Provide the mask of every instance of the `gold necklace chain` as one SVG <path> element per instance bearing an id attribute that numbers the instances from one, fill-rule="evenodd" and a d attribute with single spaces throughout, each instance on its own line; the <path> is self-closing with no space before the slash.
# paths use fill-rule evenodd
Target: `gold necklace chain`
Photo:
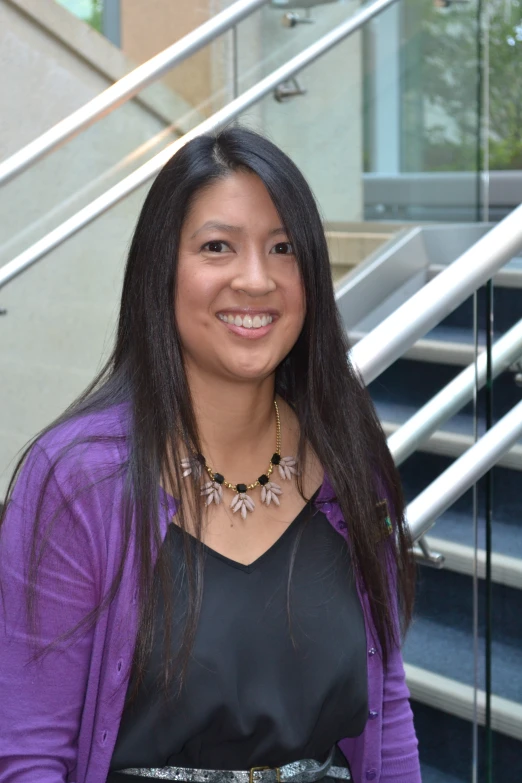
<path id="1" fill-rule="evenodd" d="M 261 476 L 253 484 L 232 484 L 226 480 L 223 475 L 216 472 L 204 461 L 204 466 L 212 481 L 215 481 L 229 489 L 238 493 L 253 489 L 262 484 L 266 484 L 272 474 L 275 465 L 279 464 L 281 456 L 281 427 L 279 411 L 277 401 L 274 399 L 274 404 L 276 416 L 276 450 L 271 459 L 269 465 L 267 472 Z"/>

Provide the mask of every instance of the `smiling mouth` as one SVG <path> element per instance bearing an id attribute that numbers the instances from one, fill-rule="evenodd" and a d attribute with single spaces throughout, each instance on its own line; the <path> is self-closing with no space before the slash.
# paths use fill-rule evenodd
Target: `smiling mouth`
<path id="1" fill-rule="evenodd" d="M 271 314 L 264 314 L 246 315 L 219 313 L 218 318 L 225 323 L 238 327 L 255 330 L 265 327 L 272 323 L 274 319 Z"/>

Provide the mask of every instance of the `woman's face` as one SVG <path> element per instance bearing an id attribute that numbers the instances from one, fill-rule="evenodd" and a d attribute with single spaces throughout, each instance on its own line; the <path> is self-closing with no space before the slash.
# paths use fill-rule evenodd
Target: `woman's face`
<path id="1" fill-rule="evenodd" d="M 178 260 L 175 316 L 188 369 L 237 380 L 262 379 L 272 374 L 294 345 L 301 331 L 305 315 L 305 297 L 297 260 L 276 209 L 263 183 L 254 173 L 238 172 L 214 183 L 197 194 L 182 228 Z"/>

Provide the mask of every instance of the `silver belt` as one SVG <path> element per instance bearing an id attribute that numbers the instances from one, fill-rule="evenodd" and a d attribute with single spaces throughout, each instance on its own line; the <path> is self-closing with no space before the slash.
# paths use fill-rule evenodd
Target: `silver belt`
<path id="1" fill-rule="evenodd" d="M 280 767 L 254 767 L 246 771 L 220 770 L 210 770 L 180 767 L 144 768 L 130 768 L 117 771 L 122 774 L 166 780 L 182 781 L 186 783 L 314 783 L 327 775 L 332 777 L 350 781 L 351 777 L 349 769 L 342 767 L 332 766 L 335 749 L 335 744 L 325 762 L 321 763 L 311 759 L 307 759 L 289 763 Z"/>

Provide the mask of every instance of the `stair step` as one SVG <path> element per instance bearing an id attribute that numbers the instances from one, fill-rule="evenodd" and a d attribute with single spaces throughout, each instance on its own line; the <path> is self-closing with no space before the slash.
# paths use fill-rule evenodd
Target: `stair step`
<path id="1" fill-rule="evenodd" d="M 412 699 L 468 721 L 472 721 L 474 714 L 474 690 L 472 686 L 409 663 L 405 663 L 406 678 Z M 494 730 L 520 741 L 522 737 L 522 705 L 509 699 L 493 695 L 491 699 L 492 715 L 492 726 Z M 483 690 L 478 690 L 477 696 L 478 720 L 479 725 L 485 725 L 485 707 L 486 695 Z M 467 653 L 471 662 L 472 653 L 471 648 Z"/>
<path id="2" fill-rule="evenodd" d="M 454 538 L 450 539 L 444 536 L 445 531 L 439 527 L 442 520 L 438 520 L 434 528 L 435 536 L 427 535 L 426 540 L 431 551 L 442 554 L 445 559 L 444 568 L 459 573 L 472 576 L 475 568 L 475 552 L 473 547 L 456 542 Z M 522 557 L 510 556 L 498 551 L 496 544 L 491 556 L 491 577 L 493 582 L 522 590 Z M 477 574 L 480 579 L 485 579 L 486 573 L 486 551 L 482 549 L 477 549 Z M 517 549 L 522 549 L 522 534 L 517 542 Z M 495 529 L 499 524 L 495 521 L 494 526 L 493 538 L 495 539 Z"/>
<path id="3" fill-rule="evenodd" d="M 520 290 L 522 286 L 518 285 L 520 279 L 518 270 L 507 270 L 503 279 L 507 282 L 507 276 L 517 281 L 517 285 L 503 286 L 493 284 L 493 293 L 494 327 L 500 334 L 508 329 L 522 317 L 522 308 L 520 298 Z M 445 317 L 441 324 L 443 326 L 451 326 L 471 330 L 473 326 L 474 297 L 471 296 Z M 484 326 L 486 322 L 486 297 L 487 289 L 483 287 L 477 291 L 477 314 L 479 326 Z"/>
<path id="4" fill-rule="evenodd" d="M 459 326 L 436 326 L 425 337 L 418 340 L 408 349 L 404 353 L 401 358 L 415 361 L 464 367 L 472 363 L 475 359 L 475 342 L 472 328 L 466 329 Z M 351 330 L 347 333 L 350 346 L 354 345 L 366 336 L 365 332 Z M 483 331 L 479 331 L 478 354 L 484 353 L 486 347 L 486 338 Z M 502 334 L 498 333 L 494 337 L 494 342 Z"/>
<path id="5" fill-rule="evenodd" d="M 416 341 L 403 355 L 401 359 L 407 359 L 419 362 L 439 363 L 461 367 L 467 366 L 473 362 L 475 357 L 475 350 L 473 342 L 473 336 L 470 337 L 464 329 L 443 327 L 432 330 L 431 335 Z M 354 345 L 367 335 L 363 332 L 349 331 L 348 338 L 350 345 Z M 483 338 L 479 343 L 479 354 L 485 350 L 485 342 Z M 452 331 L 451 340 L 448 332 Z"/>
<path id="6" fill-rule="evenodd" d="M 422 396 L 412 402 L 398 402 L 392 394 L 391 389 L 383 384 L 382 395 L 388 394 L 388 400 L 380 399 L 382 389 L 372 388 L 372 397 L 379 396 L 374 401 L 374 405 L 381 421 L 393 432 L 416 413 L 420 405 L 425 403 Z M 473 436 L 473 418 L 465 413 L 459 412 L 446 422 L 440 432 L 464 436 Z M 482 431 L 479 426 L 479 436 L 482 432 L 484 425 L 482 425 Z"/>
<path id="7" fill-rule="evenodd" d="M 457 458 L 473 445 L 474 439 L 472 435 L 450 432 L 446 430 L 439 430 L 422 444 L 418 448 L 416 453 L 425 453 L 434 454 L 447 457 Z M 497 465 L 504 468 L 520 471 L 522 471 L 522 444 L 516 444 L 512 449 L 504 454 L 499 460 Z M 380 420 L 384 431 L 387 437 L 397 430 L 401 424 L 400 423 Z"/>
<path id="8" fill-rule="evenodd" d="M 467 719 L 469 714 L 452 706 L 452 693 L 457 691 L 457 683 L 466 697 L 460 698 L 469 710 L 469 694 L 475 682 L 473 623 L 473 611 L 475 592 L 471 577 L 462 573 L 420 567 L 415 619 L 403 645 L 404 659 L 409 664 L 445 679 L 431 684 L 428 695 L 422 696 L 422 676 L 414 696 L 417 700 Z M 501 716 L 495 725 L 496 730 L 522 740 L 522 614 L 520 610 L 520 590 L 510 586 L 493 583 L 491 587 L 492 611 L 491 641 L 492 664 L 492 687 Z M 485 581 L 479 580 L 477 587 L 478 614 L 477 667 L 476 681 L 482 690 L 485 686 L 485 646 L 486 620 L 484 609 L 488 590 Z M 510 730 L 503 727 L 504 713 L 514 715 L 518 722 L 516 729 Z M 436 695 L 429 696 L 430 688 Z M 448 688 L 443 688 L 446 679 Z"/>
<path id="9" fill-rule="evenodd" d="M 522 516 L 519 509 L 514 509 L 510 517 L 509 509 L 497 508 L 494 502 L 493 509 L 493 520 L 492 527 L 493 549 L 497 553 L 515 560 L 522 558 Z M 473 548 L 474 538 L 472 512 L 472 508 L 463 512 L 452 507 L 438 518 L 430 533 L 437 538 L 463 546 Z M 477 521 L 477 532 L 478 548 L 485 549 L 485 533 L 486 525 L 484 517 L 479 513 Z M 470 496 L 470 507 L 472 501 Z"/>
<path id="10" fill-rule="evenodd" d="M 421 769 L 422 783 L 468 783 L 468 778 L 458 778 L 453 775 L 444 772 L 426 764 L 421 764 Z"/>
<path id="11" fill-rule="evenodd" d="M 420 748 L 422 779 L 423 783 L 469 783 L 472 779 L 472 726 L 469 721 L 447 713 L 416 701 L 412 700 L 411 704 Z M 500 733 L 492 731 L 493 781 L 522 781 L 522 747 L 520 741 Z M 477 734 L 478 746 L 478 780 L 482 783 L 487 779 L 485 761 L 487 743 L 485 729 L 479 725 Z"/>
<path id="12" fill-rule="evenodd" d="M 495 274 L 493 279 L 495 287 L 514 288 L 522 288 L 522 258 L 516 257 L 508 262 L 504 267 Z M 440 273 L 448 267 L 443 264 L 430 264 L 428 271 L 428 280 L 434 279 Z"/>
<path id="13" fill-rule="evenodd" d="M 420 407 L 429 401 L 447 385 L 455 379 L 461 372 L 458 367 L 440 363 L 427 363 L 401 358 L 394 363 L 369 385 L 370 394 L 377 405 L 381 403 Z M 494 380 L 493 393 L 493 419 L 498 420 L 521 400 L 521 388 L 515 381 L 515 368 L 500 373 Z M 473 403 L 471 398 L 460 410 L 458 415 L 467 417 L 471 423 L 473 419 Z M 485 392 L 484 388 L 479 391 L 478 399 L 479 411 L 484 410 Z M 395 414 L 390 419 L 396 420 Z"/>
<path id="14" fill-rule="evenodd" d="M 352 268 L 359 264 L 389 240 L 394 237 L 396 232 L 379 232 L 368 229 L 364 230 L 334 230 L 328 229 L 326 233 L 331 265 Z"/>

